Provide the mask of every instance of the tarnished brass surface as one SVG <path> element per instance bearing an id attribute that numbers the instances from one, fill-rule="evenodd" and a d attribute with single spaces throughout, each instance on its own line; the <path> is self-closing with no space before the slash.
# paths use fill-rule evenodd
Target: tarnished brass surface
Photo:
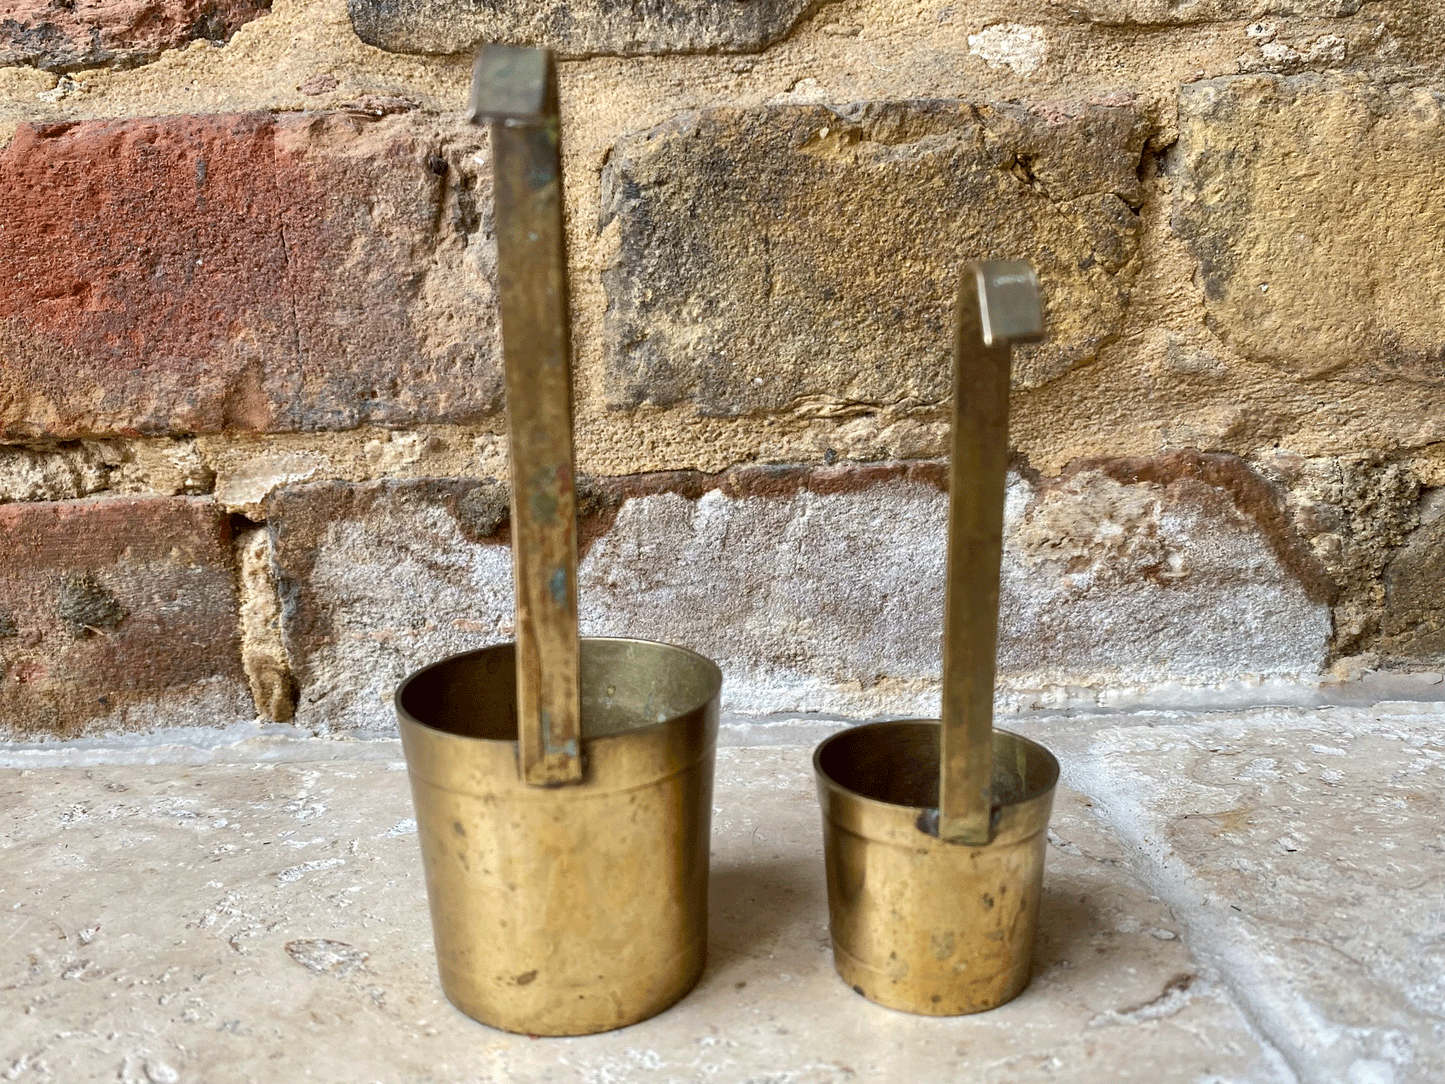
<path id="1" fill-rule="evenodd" d="M 1010 342 L 1038 337 L 1042 330 L 1042 308 L 1034 270 L 1022 260 L 971 264 L 962 277 L 956 323 L 942 708 L 942 721 L 916 720 L 856 726 L 821 743 L 813 761 L 823 813 L 830 919 L 836 969 L 857 992 L 885 1006 L 921 1014 L 955 1015 L 991 1009 L 1017 996 L 1029 982 L 1042 879 L 1047 825 L 1059 768 L 1051 753 L 1035 743 L 992 727 L 1010 387 Z"/>
<path id="2" fill-rule="evenodd" d="M 577 560 L 569 323 L 556 76 L 549 51 L 488 45 L 479 52 L 473 73 L 472 120 L 489 120 L 493 164 L 498 293 L 505 369 L 507 420 L 511 465 L 511 538 L 516 591 L 517 687 L 521 726 L 521 769 L 528 782 L 544 786 L 576 781 L 584 775 L 579 746 Z"/>
<path id="3" fill-rule="evenodd" d="M 1040 745 L 1002 730 L 992 731 L 994 838 L 985 847 L 945 841 L 932 832 L 938 798 L 940 725 L 930 719 L 853 726 L 820 744 L 814 764 L 823 820 L 830 921 L 836 971 L 853 989 L 881 1005 L 918 1014 L 958 1015 L 991 1009 L 1017 996 L 1028 984 L 1038 915 L 1048 820 L 1059 769 L 1056 759 Z"/>
<path id="4" fill-rule="evenodd" d="M 950 500 L 942 682 L 942 753 L 938 832 L 945 839 L 982 845 L 990 840 L 990 797 L 993 767 L 990 748 L 996 657 L 1002 529 L 1007 465 L 1011 342 L 1035 338 L 1042 332 L 1042 309 L 1037 280 L 1030 265 L 1022 261 L 993 261 L 971 265 L 962 276 L 956 311 L 950 477 Z"/>
<path id="5" fill-rule="evenodd" d="M 499 287 L 512 477 L 512 541 L 518 641 L 454 656 L 414 673 L 397 689 L 396 705 L 412 786 L 442 987 L 458 1009 L 491 1026 L 534 1035 L 580 1035 L 617 1028 L 645 1019 L 672 1004 L 694 985 L 704 967 L 712 779 L 721 676 L 715 664 L 683 648 L 633 639 L 578 639 L 572 404 L 556 77 L 547 51 L 486 46 L 474 68 L 472 120 L 491 122 Z"/>
<path id="6" fill-rule="evenodd" d="M 414 797 L 442 985 L 449 999 L 466 1014 L 497 1028 L 539 1035 L 578 1035 L 618 1028 L 647 1018 L 674 1003 L 694 985 L 704 968 L 711 799 L 721 673 L 711 661 L 676 646 L 635 640 L 586 638 L 581 641 L 581 712 L 584 777 L 575 785 L 545 789 L 527 785 L 518 774 L 516 685 L 513 646 L 506 644 L 454 656 L 411 675 L 397 691 L 396 704 Z"/>

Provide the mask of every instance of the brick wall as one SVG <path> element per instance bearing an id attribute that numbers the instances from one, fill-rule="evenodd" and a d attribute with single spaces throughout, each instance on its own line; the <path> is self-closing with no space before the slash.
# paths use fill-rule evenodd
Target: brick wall
<path id="1" fill-rule="evenodd" d="M 11 738 L 289 718 L 316 731 L 388 729 L 390 688 L 412 666 L 511 634 L 504 442 L 486 132 L 460 122 L 475 41 L 548 42 L 561 53 L 581 469 L 587 474 L 581 577 L 584 630 L 668 638 L 719 659 L 735 710 L 933 711 L 939 663 L 949 307 L 956 267 L 977 256 L 1027 256 L 1041 269 L 1051 337 L 1017 354 L 999 669 L 1010 704 L 1046 695 L 1445 666 L 1445 16 L 1431 0 L 1044 0 L 883 2 L 530 0 L 506 6 L 387 0 L 61 7 L 17 0 L 0 11 L 0 725 Z"/>

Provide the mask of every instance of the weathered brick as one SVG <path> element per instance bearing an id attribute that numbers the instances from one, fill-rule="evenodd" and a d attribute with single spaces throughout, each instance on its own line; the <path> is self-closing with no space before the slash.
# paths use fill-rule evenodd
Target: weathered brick
<path id="1" fill-rule="evenodd" d="M 1309 459 L 1281 451 L 1264 460 L 1271 474 L 1287 486 L 1291 514 L 1299 532 L 1334 585 L 1332 655 L 1340 658 L 1393 650 L 1378 643 L 1383 625 L 1390 625 L 1385 574 L 1420 523 L 1420 479 L 1408 465 L 1374 450 L 1347 456 Z M 1400 618 L 1413 613 L 1415 604 L 1397 602 Z"/>
<path id="2" fill-rule="evenodd" d="M 1352 15 L 1358 12 L 1364 0 L 1068 0 L 1067 8 L 1072 16 L 1097 23 L 1117 25 L 1176 25 L 1264 18 L 1273 16 L 1322 17 L 1328 18 Z"/>
<path id="3" fill-rule="evenodd" d="M 863 469 L 742 468 L 718 477 L 684 473 L 595 481 L 585 508 L 579 594 L 584 633 L 640 636 L 689 646 L 717 660 L 725 672 L 724 702 L 739 711 L 825 710 L 863 712 L 936 712 L 942 618 L 946 506 L 941 463 Z M 1327 583 L 1293 532 L 1275 491 L 1233 457 L 1180 454 L 1153 459 L 1104 461 L 1055 479 L 1011 478 L 1002 596 L 1000 675 L 1004 689 L 1026 690 L 1055 685 L 1113 687 L 1317 672 L 1331 631 Z M 296 721 L 315 728 L 390 728 L 393 686 L 417 665 L 512 636 L 511 562 L 486 484 L 454 481 L 302 485 L 273 495 L 268 512 L 282 592 L 284 641 L 301 687 Z"/>
<path id="4" fill-rule="evenodd" d="M 26 64 L 57 72 L 104 66 L 129 67 L 155 59 L 164 51 L 194 40 L 227 41 L 240 26 L 270 9 L 270 0 L 91 0 L 85 4 L 63 3 L 52 0 L 5 0 L 0 5 L 0 65 Z"/>
<path id="5" fill-rule="evenodd" d="M 509 638 L 512 631 L 511 559 L 489 498 L 496 483 L 456 480 L 366 483 L 324 482 L 277 489 L 265 504 L 281 606 L 281 636 L 298 692 L 296 722 L 316 729 L 343 728 L 386 729 L 393 725 L 392 693 L 401 676 L 441 656 Z"/>
<path id="6" fill-rule="evenodd" d="M 783 37 L 814 4 L 809 0 L 652 0 L 645 4 L 621 0 L 523 0 L 503 5 L 487 0 L 347 0 L 353 25 L 362 41 L 391 51 L 407 53 L 452 53 L 470 50 L 481 42 L 550 46 L 565 58 L 687 52 L 756 51 Z"/>
<path id="7" fill-rule="evenodd" d="M 1207 81 L 1181 88 L 1175 223 L 1196 258 L 1210 326 L 1239 352 L 1307 378 L 1336 374 L 1372 384 L 1394 377 L 1405 388 L 1438 385 L 1445 377 L 1445 263 L 1440 259 L 1445 209 L 1438 195 L 1445 189 L 1445 91 L 1403 85 L 1381 86 L 1354 79 L 1306 75 L 1293 77 L 1247 76 Z M 1429 417 L 1429 398 L 1409 392 L 1399 407 Z"/>
<path id="8" fill-rule="evenodd" d="M 119 498 L 0 506 L 0 727 L 13 735 L 68 736 L 94 729 L 147 729 L 160 725 L 221 725 L 253 715 L 241 670 L 228 517 L 211 501 L 199 498 Z"/>
<path id="9" fill-rule="evenodd" d="M 349 428 L 367 422 L 470 421 L 497 409 L 501 389 L 489 251 L 488 182 L 478 159 L 482 130 L 411 114 L 377 118 L 338 114 L 192 116 L 21 127 L 0 156 L 0 243 L 7 255 L 0 267 L 0 437 Z"/>
<path id="10" fill-rule="evenodd" d="M 1050 341 L 1019 352 L 1015 379 L 1026 387 L 1041 384 L 1090 359 L 1119 329 L 1134 268 L 1139 233 L 1137 172 L 1148 125 L 1127 97 L 1103 103 L 975 106 L 957 101 L 882 102 L 843 107 L 793 105 L 703 111 L 618 144 L 603 175 L 603 225 L 618 232 L 619 257 L 603 275 L 608 297 L 606 392 L 610 406 L 693 403 L 707 415 L 735 415 L 800 408 L 824 412 L 882 403 L 912 405 L 942 402 L 950 381 L 951 314 L 959 267 L 975 257 L 1027 257 L 1037 264 L 1045 287 Z"/>
<path id="11" fill-rule="evenodd" d="M 1422 524 L 1408 536 L 1386 569 L 1384 577 L 1385 601 L 1378 647 L 1384 657 L 1395 664 L 1445 666 L 1445 490 L 1432 490 L 1422 502 Z"/>

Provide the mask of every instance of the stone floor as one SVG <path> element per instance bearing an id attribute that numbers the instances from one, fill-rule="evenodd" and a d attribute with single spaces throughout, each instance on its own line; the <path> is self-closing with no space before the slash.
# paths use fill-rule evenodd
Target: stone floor
<path id="1" fill-rule="evenodd" d="M 630 1029 L 581 1039 L 528 1039 L 479 1026 L 449 1006 L 435 979 L 416 835 L 399 746 L 394 741 L 319 741 L 278 732 L 163 732 L 141 740 L 0 747 L 0 1080 L 76 1082 L 503 1081 L 818 1084 L 857 1080 L 1403 1084 L 1445 1081 L 1445 703 L 1421 697 L 1379 703 L 1013 717 L 1005 725 L 1045 742 L 1065 765 L 1051 830 L 1034 982 L 1018 1000 L 990 1013 L 954 1019 L 919 1018 L 875 1007 L 837 980 L 831 965 L 810 745 L 841 724 L 810 719 L 727 725 L 715 799 L 710 960 L 701 984 L 672 1010 Z"/>

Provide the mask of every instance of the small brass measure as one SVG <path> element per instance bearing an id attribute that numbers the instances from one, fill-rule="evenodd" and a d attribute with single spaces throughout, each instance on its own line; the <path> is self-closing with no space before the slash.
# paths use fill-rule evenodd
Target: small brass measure
<path id="1" fill-rule="evenodd" d="M 927 1015 L 957 1015 L 991 1009 L 1021 993 L 1029 979 L 1041 888 L 1047 824 L 1059 771 L 1055 758 L 1038 743 L 992 727 L 1003 517 L 1008 456 L 1011 343 L 1038 338 L 1043 330 L 1039 286 L 1031 266 L 1022 260 L 973 263 L 963 274 L 956 314 L 942 709 L 942 721 L 912 720 L 867 724 L 846 730 L 820 743 L 813 762 L 823 816 L 831 932 L 836 970 L 854 990 L 885 1006 Z"/>
<path id="2" fill-rule="evenodd" d="M 396 707 L 412 786 L 442 987 L 459 1010 L 494 1027 L 536 1035 L 578 1035 L 618 1028 L 649 1017 L 679 1000 L 699 979 L 705 960 L 710 814 L 721 675 L 715 663 L 678 646 L 619 638 L 579 638 L 571 374 L 556 75 L 551 54 L 542 50 L 486 46 L 476 59 L 472 119 L 490 121 L 499 289 L 512 477 L 511 520 L 517 641 L 452 656 L 410 675 L 397 690 Z"/>

